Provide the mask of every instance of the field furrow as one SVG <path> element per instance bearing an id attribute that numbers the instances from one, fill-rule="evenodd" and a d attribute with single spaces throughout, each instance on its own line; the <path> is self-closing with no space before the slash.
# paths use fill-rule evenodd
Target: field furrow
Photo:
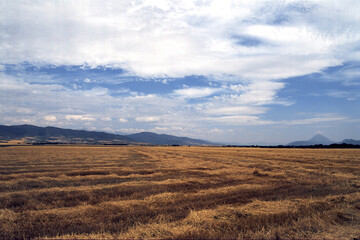
<path id="1" fill-rule="evenodd" d="M 83 239 L 104 238 L 265 238 L 360 238 L 360 149 L 262 149 L 240 148 L 199 147 L 87 146 L 19 146 L 0 148 L 0 239 L 53 238 L 79 238 Z"/>

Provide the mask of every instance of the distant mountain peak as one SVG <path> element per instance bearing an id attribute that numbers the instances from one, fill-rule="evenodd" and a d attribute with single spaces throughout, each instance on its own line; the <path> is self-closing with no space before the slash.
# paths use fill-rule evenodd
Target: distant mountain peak
<path id="1" fill-rule="evenodd" d="M 318 145 L 320 144 L 325 145 L 329 145 L 333 143 L 335 143 L 326 137 L 318 133 L 313 137 L 310 139 L 306 141 L 297 141 L 289 143 L 288 145 L 297 146 L 301 146 Z"/>
<path id="2" fill-rule="evenodd" d="M 317 134 L 312 138 L 308 141 L 317 142 L 325 142 L 332 143 L 332 141 L 326 137 L 318 133 L 319 134 Z"/>

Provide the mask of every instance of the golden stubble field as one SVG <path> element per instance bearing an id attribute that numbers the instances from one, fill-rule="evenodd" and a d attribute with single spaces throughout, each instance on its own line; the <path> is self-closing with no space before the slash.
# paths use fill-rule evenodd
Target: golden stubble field
<path id="1" fill-rule="evenodd" d="M 94 239 L 175 238 L 179 239 L 198 238 L 206 239 L 213 238 L 279 239 L 286 238 L 347 239 L 360 238 L 360 149 L 268 149 L 201 147 L 154 147 L 132 146 L 111 147 L 95 146 L 17 146 L 0 148 L 0 239 L 50 238 L 67 239 Z"/>

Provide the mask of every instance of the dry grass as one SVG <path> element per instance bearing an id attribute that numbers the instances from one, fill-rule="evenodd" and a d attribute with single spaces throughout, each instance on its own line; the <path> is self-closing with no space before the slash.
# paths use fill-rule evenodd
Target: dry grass
<path id="1" fill-rule="evenodd" d="M 92 239 L 96 238 L 109 239 L 169 238 L 186 239 L 193 238 L 220 239 L 271 239 L 308 238 L 347 239 L 360 238 L 360 149 L 271 149 L 192 147 L 151 147 L 131 146 L 111 147 L 59 146 L 18 146 L 0 148 L 0 239 L 54 238 L 59 239 Z"/>

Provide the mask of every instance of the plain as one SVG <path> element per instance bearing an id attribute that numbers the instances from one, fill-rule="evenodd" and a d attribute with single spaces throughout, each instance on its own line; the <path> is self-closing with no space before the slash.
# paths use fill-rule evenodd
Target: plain
<path id="1" fill-rule="evenodd" d="M 347 239 L 360 238 L 360 149 L 274 149 L 207 147 L 87 146 L 18 146 L 0 148 L 0 239 L 54 238 L 63 239 L 101 239 L 167 238 L 186 239 L 191 238 L 222 239 L 244 238 L 248 239 L 315 238 Z"/>

